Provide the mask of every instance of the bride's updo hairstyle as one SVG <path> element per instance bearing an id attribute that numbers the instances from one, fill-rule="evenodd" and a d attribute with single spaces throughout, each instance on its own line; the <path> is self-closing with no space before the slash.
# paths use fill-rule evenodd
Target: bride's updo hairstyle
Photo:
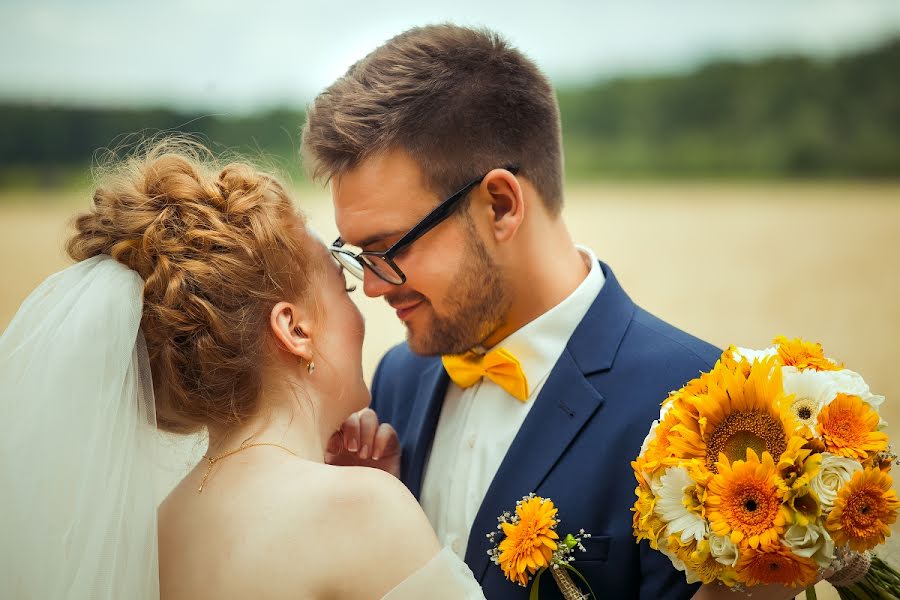
<path id="1" fill-rule="evenodd" d="M 91 209 L 75 218 L 75 234 L 67 243 L 67 252 L 76 262 L 104 253 L 137 272 L 145 281 L 142 323 L 153 378 L 158 426 L 166 431 L 187 433 L 208 425 L 230 427 L 257 413 L 262 383 L 262 368 L 275 344 L 267 332 L 271 308 L 279 301 L 302 302 L 314 307 L 313 291 L 324 266 L 311 258 L 311 238 L 282 185 L 275 178 L 239 161 L 219 167 L 209 152 L 198 143 L 168 139 L 102 169 Z"/>

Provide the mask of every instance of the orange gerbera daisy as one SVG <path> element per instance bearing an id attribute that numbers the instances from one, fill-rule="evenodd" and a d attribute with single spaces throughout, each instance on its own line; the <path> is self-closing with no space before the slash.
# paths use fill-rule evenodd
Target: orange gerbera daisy
<path id="1" fill-rule="evenodd" d="M 900 503 L 892 486 L 892 478 L 886 473 L 878 469 L 868 469 L 864 471 L 857 471 L 850 480 L 839 492 L 832 510 L 827 519 L 826 527 L 831 534 L 837 547 L 849 543 L 851 549 L 860 552 L 870 549 L 885 542 L 886 537 L 891 535 L 890 527 L 896 520 Z"/>
<path id="2" fill-rule="evenodd" d="M 814 583 L 817 577 L 818 566 L 812 558 L 807 558 L 796 555 L 787 547 L 779 543 L 766 550 L 758 549 L 748 549 L 742 552 L 736 567 L 738 580 L 749 586 L 764 584 L 779 584 L 790 587 L 805 587 Z"/>
<path id="3" fill-rule="evenodd" d="M 863 460 L 872 454 L 887 450 L 888 438 L 886 434 L 877 430 L 880 420 L 878 414 L 858 396 L 839 393 L 833 401 L 822 409 L 819 415 L 816 428 L 823 440 L 827 451 L 836 455 Z"/>
<path id="4" fill-rule="evenodd" d="M 523 586 L 527 585 L 530 578 L 538 569 L 549 566 L 553 553 L 557 548 L 558 535 L 554 530 L 557 524 L 555 517 L 557 511 L 551 500 L 535 496 L 520 501 L 516 509 L 517 521 L 513 523 L 501 523 L 505 537 L 499 544 L 499 564 L 507 578 Z"/>
<path id="5" fill-rule="evenodd" d="M 783 505 L 776 483 L 776 468 L 770 453 L 764 452 L 761 460 L 752 449 L 747 449 L 745 461 L 728 462 L 724 457 L 717 463 L 718 473 L 710 481 L 707 491 L 707 515 L 712 531 L 721 536 L 730 536 L 733 543 L 752 548 L 768 548 L 776 545 L 785 528 L 789 515 L 788 509 Z"/>
<path id="6" fill-rule="evenodd" d="M 777 346 L 778 353 L 785 366 L 793 366 L 800 370 L 811 368 L 820 371 L 833 371 L 842 369 L 843 365 L 838 364 L 825 357 L 821 343 L 807 342 L 798 337 L 790 341 L 784 336 L 775 337 L 774 342 Z"/>

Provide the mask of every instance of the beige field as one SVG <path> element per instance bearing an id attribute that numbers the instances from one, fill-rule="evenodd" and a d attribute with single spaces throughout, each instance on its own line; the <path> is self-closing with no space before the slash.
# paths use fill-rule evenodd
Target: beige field
<path id="1" fill-rule="evenodd" d="M 565 217 L 577 241 L 593 248 L 612 268 L 634 301 L 662 318 L 721 347 L 732 343 L 750 347 L 765 347 L 775 335 L 802 336 L 822 342 L 829 354 L 864 374 L 874 391 L 888 397 L 885 418 L 892 423 L 900 423 L 900 378 L 894 361 L 900 359 L 900 184 L 833 183 L 760 184 L 704 183 L 645 183 L 573 185 L 569 187 Z M 0 328 L 5 328 L 20 303 L 44 277 L 68 264 L 61 249 L 71 214 L 88 201 L 69 194 L 65 198 L 35 195 L 0 204 Z M 368 322 L 364 360 L 368 377 L 386 349 L 403 338 L 403 328 L 383 301 L 368 299 L 359 290 L 354 294 Z M 336 235 L 326 194 L 303 191 L 299 202 L 327 241 Z M 896 436 L 900 429 L 890 426 L 889 432 Z"/>

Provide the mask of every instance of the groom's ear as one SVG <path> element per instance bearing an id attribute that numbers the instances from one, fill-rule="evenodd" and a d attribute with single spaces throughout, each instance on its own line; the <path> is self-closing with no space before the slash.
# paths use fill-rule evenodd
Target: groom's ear
<path id="1" fill-rule="evenodd" d="M 514 237 L 524 219 L 525 207 L 523 191 L 516 177 L 506 169 L 495 169 L 486 175 L 481 185 L 482 189 L 487 193 L 487 197 L 490 204 L 490 213 L 492 217 L 491 228 L 495 240 L 499 243 L 507 242 Z"/>
<path id="2" fill-rule="evenodd" d="M 313 360 L 313 345 L 309 335 L 311 323 L 303 319 L 302 314 L 296 305 L 288 302 L 280 302 L 273 307 L 270 316 L 270 326 L 275 337 L 281 347 L 287 352 L 304 361 L 309 362 Z"/>

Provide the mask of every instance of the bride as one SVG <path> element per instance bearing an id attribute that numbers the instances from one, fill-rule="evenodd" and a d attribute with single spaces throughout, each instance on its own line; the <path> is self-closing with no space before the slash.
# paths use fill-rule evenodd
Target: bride
<path id="1" fill-rule="evenodd" d="M 442 550 L 421 508 L 400 481 L 382 470 L 325 464 L 326 446 L 347 419 L 370 402 L 360 366 L 364 321 L 348 295 L 341 269 L 295 211 L 285 189 L 273 178 L 241 163 L 218 167 L 200 145 L 170 139 L 111 167 L 94 194 L 92 209 L 77 217 L 67 251 L 76 264 L 48 278 L 24 303 L 0 340 L 0 416 L 7 432 L 0 440 L 0 598 L 236 598 L 471 599 L 484 597 L 467 566 L 449 550 Z M 206 455 L 161 502 L 155 495 L 156 428 L 173 433 L 209 432 Z M 694 598 L 736 597 L 718 586 L 704 586 Z M 756 598 L 789 598 L 791 590 L 753 590 Z"/>

